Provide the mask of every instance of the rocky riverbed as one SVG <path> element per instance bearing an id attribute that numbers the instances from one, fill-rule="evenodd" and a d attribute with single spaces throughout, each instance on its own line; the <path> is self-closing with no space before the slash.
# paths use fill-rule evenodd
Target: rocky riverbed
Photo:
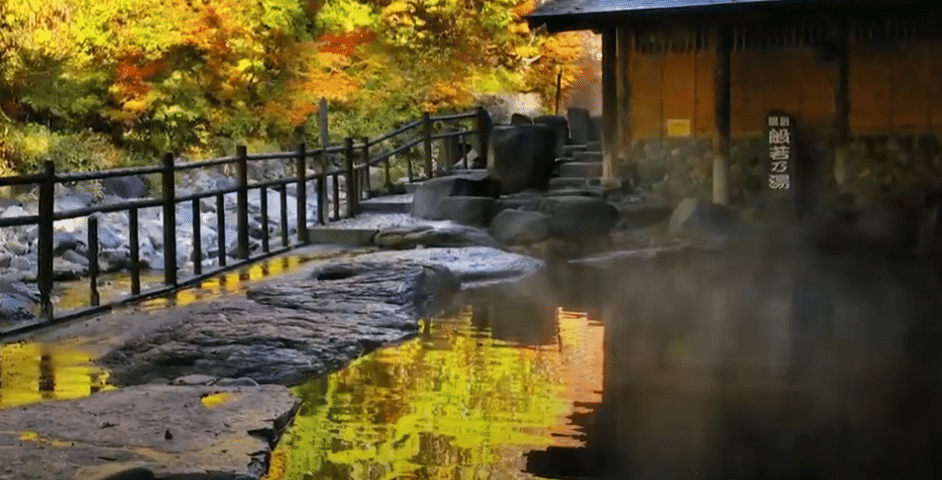
<path id="1" fill-rule="evenodd" d="M 247 294 L 174 309 L 110 314 L 35 335 L 32 341 L 49 342 L 85 337 L 99 364 L 110 369 L 113 382 L 126 387 L 80 400 L 51 402 L 0 411 L 0 455 L 17 460 L 0 467 L 0 479 L 142 479 L 165 478 L 259 479 L 267 469 L 270 449 L 299 406 L 286 387 L 340 368 L 369 351 L 417 335 L 419 317 L 436 313 L 465 282 L 516 278 L 541 269 L 542 261 L 492 249 L 480 247 L 459 249 L 420 249 L 396 252 L 377 252 L 341 261 L 312 262 L 297 272 L 249 287 Z"/>

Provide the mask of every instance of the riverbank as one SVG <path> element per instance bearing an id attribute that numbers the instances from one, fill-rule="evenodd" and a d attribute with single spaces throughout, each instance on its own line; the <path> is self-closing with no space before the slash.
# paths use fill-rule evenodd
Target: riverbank
<path id="1" fill-rule="evenodd" d="M 141 476 L 127 478 L 163 478 L 169 475 L 190 475 L 194 478 L 259 478 L 269 467 L 246 469 L 274 445 L 279 429 L 268 425 L 268 447 L 253 450 L 253 456 L 234 454 L 225 456 L 227 465 L 181 462 L 177 432 L 184 432 L 188 442 L 214 446 L 216 427 L 208 416 L 213 410 L 200 400 L 237 387 L 247 403 L 229 415 L 242 417 L 265 405 L 264 391 L 281 397 L 288 389 L 270 383 L 290 385 L 337 370 L 369 351 L 418 335 L 418 319 L 442 308 L 460 287 L 460 280 L 515 278 L 538 270 L 543 262 L 497 250 L 453 249 L 419 249 L 409 260 L 407 252 L 376 252 L 360 258 L 314 262 L 293 273 L 249 287 L 244 296 L 233 296 L 180 308 L 104 316 L 37 335 L 29 341 L 51 342 L 76 337 L 94 337 L 95 362 L 108 368 L 115 384 L 141 386 L 94 394 L 115 402 L 107 420 L 86 407 L 91 400 L 58 401 L 4 410 L 5 435 L 0 435 L 0 450 L 8 456 L 32 459 L 4 467 L 0 479 L 54 478 L 114 478 L 120 471 Z M 163 434 L 172 438 L 153 444 L 154 428 L 111 430 L 113 425 L 126 424 L 126 419 L 138 418 L 155 388 L 164 393 L 168 383 L 193 402 L 164 410 L 148 425 L 168 425 Z M 37 411 L 48 417 L 76 418 L 66 435 L 36 428 Z M 73 438 L 97 439 L 103 430 L 115 433 L 106 447 L 120 453 L 101 455 L 85 454 L 89 442 L 76 442 Z M 257 418 L 267 422 L 291 416 L 295 404 L 280 401 L 281 411 Z M 35 449 L 51 445 L 67 453 L 36 456 Z M 501 269 L 503 276 L 483 275 L 493 268 Z M 241 432 L 257 438 L 256 428 Z"/>

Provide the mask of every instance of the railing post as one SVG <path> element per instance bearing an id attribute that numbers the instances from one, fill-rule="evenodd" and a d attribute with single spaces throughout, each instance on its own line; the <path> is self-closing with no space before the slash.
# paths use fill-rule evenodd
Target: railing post
<path id="1" fill-rule="evenodd" d="M 262 235 L 262 248 L 265 253 L 270 253 L 270 236 L 268 208 L 268 191 L 267 187 L 263 186 L 260 189 L 260 207 L 261 213 Z"/>
<path id="2" fill-rule="evenodd" d="M 489 144 L 490 128 L 487 111 L 482 107 L 477 107 L 477 128 L 479 139 L 479 143 L 481 160 L 486 166 L 488 163 L 488 156 Z"/>
<path id="3" fill-rule="evenodd" d="M 335 173 L 332 177 L 333 179 L 333 183 L 332 187 L 333 193 L 333 219 L 338 221 L 340 217 L 339 208 L 339 174 Z"/>
<path id="4" fill-rule="evenodd" d="M 224 195 L 220 193 L 216 197 L 217 231 L 217 239 L 218 263 L 220 267 L 225 267 L 227 263 L 226 225 L 225 218 L 225 202 Z"/>
<path id="5" fill-rule="evenodd" d="M 237 160 L 237 233 L 238 243 L 237 254 L 239 259 L 247 259 L 249 255 L 248 214 L 248 185 L 247 150 L 245 145 L 239 145 L 236 152 Z"/>
<path id="6" fill-rule="evenodd" d="M 89 306 L 100 306 L 100 294 L 98 290 L 98 277 L 99 273 L 98 252 L 98 219 L 97 215 L 90 215 L 87 221 L 87 248 L 88 270 L 90 294 L 89 295 Z"/>
<path id="7" fill-rule="evenodd" d="M 135 207 L 129 210 L 129 240 L 131 267 L 131 294 L 136 295 L 140 294 L 140 289 L 141 285 L 140 278 L 140 255 L 139 250 L 140 246 L 139 237 L 139 210 Z M 95 260 L 97 263 L 97 255 Z M 198 238 L 196 235 L 194 238 Z"/>
<path id="8" fill-rule="evenodd" d="M 465 136 L 463 133 L 459 138 L 459 155 L 461 155 L 462 160 L 464 169 L 467 170 L 469 169 L 468 154 L 465 147 Z"/>
<path id="9" fill-rule="evenodd" d="M 298 239 L 299 243 L 305 244 L 309 241 L 307 225 L 307 192 L 306 187 L 307 181 L 306 144 L 300 143 L 298 147 L 297 166 L 297 175 L 298 179 L 297 188 L 297 219 Z"/>
<path id="10" fill-rule="evenodd" d="M 426 179 L 431 179 L 433 175 L 432 160 L 432 124 L 429 112 L 424 112 L 422 120 L 423 125 L 424 145 L 425 171 Z"/>
<path id="11" fill-rule="evenodd" d="M 177 286 L 176 230 L 175 199 L 175 172 L 174 157 L 172 153 L 166 153 L 162 158 L 163 170 L 162 175 L 164 254 L 165 285 Z"/>
<path id="12" fill-rule="evenodd" d="M 319 225 L 326 225 L 325 213 L 327 197 L 326 186 L 326 174 L 322 172 L 318 175 L 316 180 L 317 198 L 317 221 Z"/>
<path id="13" fill-rule="evenodd" d="M 363 198 L 369 198 L 370 183 L 370 141 L 368 137 L 362 137 L 363 149 L 362 153 L 363 157 L 363 181 L 361 185 L 361 190 L 363 194 Z"/>
<path id="14" fill-rule="evenodd" d="M 54 313 L 51 298 L 53 287 L 53 272 L 54 198 L 56 178 L 55 165 L 52 161 L 46 161 L 44 165 L 44 177 L 40 185 L 39 208 L 38 241 L 38 264 L 37 281 L 40 294 L 40 314 L 48 322 L 54 321 Z"/>
<path id="15" fill-rule="evenodd" d="M 282 244 L 285 248 L 289 246 L 288 222 L 287 209 L 287 191 L 286 184 L 281 184 L 279 190 L 281 211 L 280 209 L 281 231 Z"/>
<path id="16" fill-rule="evenodd" d="M 345 165 L 346 175 L 345 174 L 346 185 L 347 217 L 354 217 L 357 212 L 357 191 L 354 167 L 354 139 L 348 136 L 345 146 Z"/>
<path id="17" fill-rule="evenodd" d="M 392 192 L 391 172 L 390 167 L 390 159 L 388 155 L 384 161 L 385 177 L 385 185 L 386 193 L 388 194 Z"/>
<path id="18" fill-rule="evenodd" d="M 193 271 L 194 275 L 202 275 L 202 256 L 201 219 L 201 199 L 195 198 L 191 201 L 192 221 L 192 253 Z"/>

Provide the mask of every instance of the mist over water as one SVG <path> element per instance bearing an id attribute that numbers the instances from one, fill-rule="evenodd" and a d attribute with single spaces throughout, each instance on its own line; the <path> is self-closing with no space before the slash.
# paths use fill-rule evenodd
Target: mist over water
<path id="1" fill-rule="evenodd" d="M 811 248 L 784 248 L 745 243 L 716 253 L 696 252 L 669 254 L 653 261 L 617 264 L 607 270 L 605 312 L 605 383 L 602 403 L 590 428 L 592 461 L 604 464 L 604 478 L 643 479 L 706 478 L 731 479 L 939 478 L 942 473 L 942 414 L 940 398 L 942 319 L 936 277 L 924 263 L 914 259 L 886 258 L 861 251 L 823 253 Z"/>

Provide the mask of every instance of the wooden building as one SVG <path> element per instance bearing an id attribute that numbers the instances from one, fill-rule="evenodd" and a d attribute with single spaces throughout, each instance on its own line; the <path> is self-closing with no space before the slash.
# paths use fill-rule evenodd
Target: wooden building
<path id="1" fill-rule="evenodd" d="M 711 190 L 714 202 L 727 203 L 762 191 L 795 202 L 799 209 L 812 207 L 824 196 L 834 192 L 851 193 L 861 199 L 873 199 L 897 190 L 915 191 L 938 186 L 942 171 L 938 138 L 942 132 L 942 0 L 550 0 L 526 16 L 532 28 L 555 32 L 590 29 L 603 35 L 603 105 L 605 176 L 617 179 L 623 162 L 638 162 L 639 168 L 666 172 L 676 196 Z"/>

